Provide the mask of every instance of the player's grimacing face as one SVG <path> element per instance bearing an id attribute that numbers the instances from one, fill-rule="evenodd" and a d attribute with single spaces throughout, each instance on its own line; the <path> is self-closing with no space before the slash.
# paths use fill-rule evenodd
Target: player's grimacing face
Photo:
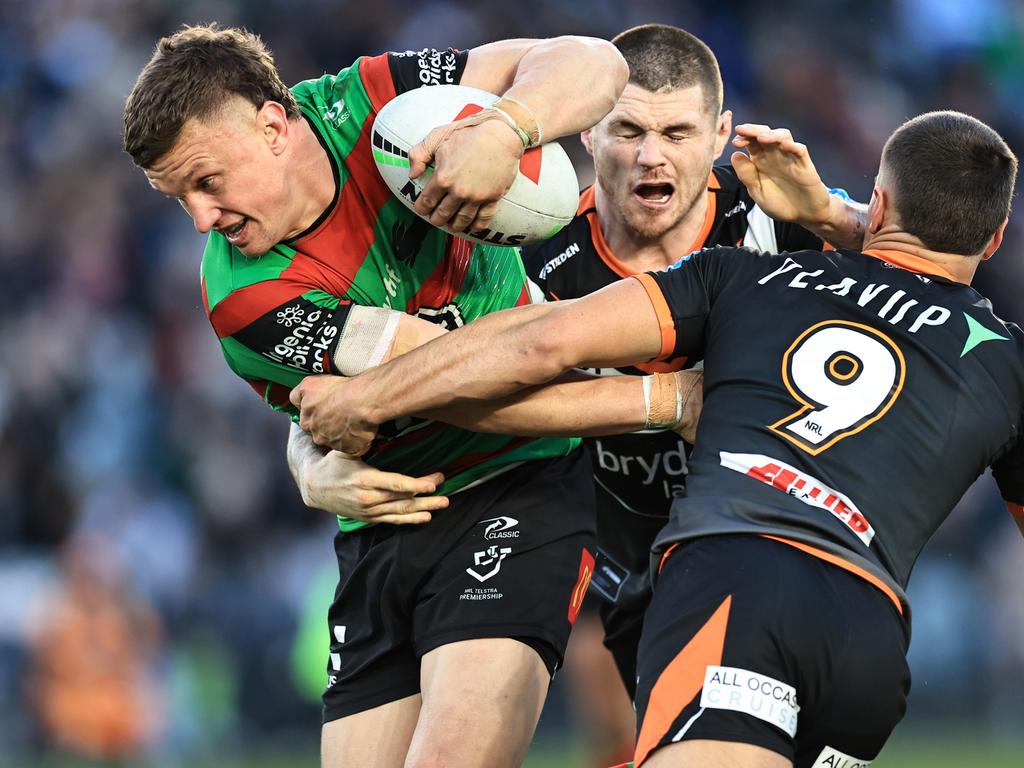
<path id="1" fill-rule="evenodd" d="M 289 212 L 286 178 L 279 152 L 275 152 L 267 141 L 266 128 L 259 120 L 256 108 L 241 99 L 227 105 L 221 113 L 205 121 L 188 119 L 171 150 L 144 172 L 154 189 L 177 200 L 190 216 L 199 232 L 219 231 L 246 256 L 257 257 L 294 232 L 287 219 Z"/>
<path id="2" fill-rule="evenodd" d="M 612 111 L 590 131 L 589 148 L 593 156 L 598 184 L 628 228 L 644 239 L 659 238 L 680 222 L 706 188 L 712 165 L 721 152 L 731 129 L 730 114 L 711 115 L 704 101 L 703 87 L 698 85 L 666 92 L 651 92 L 631 83 L 626 87 Z"/>

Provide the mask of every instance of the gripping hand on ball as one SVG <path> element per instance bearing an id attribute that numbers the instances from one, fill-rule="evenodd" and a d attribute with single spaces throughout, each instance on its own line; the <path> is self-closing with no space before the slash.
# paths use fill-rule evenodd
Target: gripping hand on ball
<path id="1" fill-rule="evenodd" d="M 415 203 L 415 212 L 429 219 L 431 224 L 458 232 L 486 229 L 494 215 L 498 202 L 514 181 L 524 146 L 516 132 L 492 112 L 486 110 L 461 120 L 436 128 L 430 132 L 422 142 L 410 150 L 410 178 L 414 179 L 429 171 L 428 165 L 433 165 L 432 175 Z"/>
<path id="2" fill-rule="evenodd" d="M 352 456 L 362 456 L 368 451 L 377 433 L 378 426 L 367 419 L 361 406 L 362 398 L 360 383 L 355 379 L 327 375 L 307 377 L 290 393 L 290 400 L 300 411 L 299 428 L 310 433 L 316 445 L 327 446 Z"/>

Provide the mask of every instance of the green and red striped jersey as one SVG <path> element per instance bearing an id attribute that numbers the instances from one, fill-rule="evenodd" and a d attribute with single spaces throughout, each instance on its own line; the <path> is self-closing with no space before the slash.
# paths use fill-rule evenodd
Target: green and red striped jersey
<path id="1" fill-rule="evenodd" d="M 334 202 L 309 229 L 258 258 L 247 258 L 216 231 L 209 235 L 201 270 L 204 302 L 228 363 L 271 407 L 296 415 L 288 400 L 289 390 L 308 374 L 331 373 L 331 361 L 351 304 L 392 308 L 429 319 L 452 329 L 488 313 L 530 302 L 524 269 L 516 248 L 477 244 L 451 236 L 420 219 L 391 194 L 378 173 L 372 156 L 371 129 L 376 113 L 395 95 L 419 86 L 458 82 L 468 56 L 465 52 L 428 50 L 363 58 L 339 73 L 300 83 L 292 89 L 304 116 L 321 142 L 333 166 L 337 189 Z M 520 461 L 566 455 L 579 444 L 576 438 L 531 439 L 470 432 L 440 423 L 408 418 L 384 426 L 366 461 L 381 469 L 415 476 L 439 470 L 448 478 L 438 492 L 448 495 Z M 342 519 L 342 530 L 352 530 L 364 524 Z"/>

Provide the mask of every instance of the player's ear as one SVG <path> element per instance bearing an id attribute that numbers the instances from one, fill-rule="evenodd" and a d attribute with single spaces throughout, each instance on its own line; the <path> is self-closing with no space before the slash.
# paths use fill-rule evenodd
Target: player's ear
<path id="1" fill-rule="evenodd" d="M 592 134 L 592 129 L 587 129 L 580 133 L 581 141 L 587 152 L 593 157 Z"/>
<path id="2" fill-rule="evenodd" d="M 873 234 L 881 230 L 885 222 L 888 215 L 892 215 L 886 210 L 890 205 L 889 195 L 880 187 L 876 185 L 873 190 L 868 209 L 868 231 Z"/>
<path id="3" fill-rule="evenodd" d="M 289 137 L 289 121 L 284 107 L 280 103 L 272 101 L 265 101 L 256 114 L 257 128 L 271 150 L 276 155 L 280 155 L 287 145 Z"/>
<path id="4" fill-rule="evenodd" d="M 717 119 L 714 153 L 716 160 L 721 154 L 732 133 L 732 114 L 731 110 L 724 110 Z"/>
<path id="5" fill-rule="evenodd" d="M 1000 246 L 1003 240 L 1004 233 L 1008 223 L 1008 217 L 1000 226 L 997 230 L 981 255 L 981 260 L 988 260 Z"/>

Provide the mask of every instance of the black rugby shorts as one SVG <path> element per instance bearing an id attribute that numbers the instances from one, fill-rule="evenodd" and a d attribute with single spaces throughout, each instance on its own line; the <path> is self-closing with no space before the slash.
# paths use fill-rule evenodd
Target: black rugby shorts
<path id="1" fill-rule="evenodd" d="M 323 717 L 324 723 L 412 695 L 420 691 L 420 658 L 429 651 L 449 643 L 477 638 L 514 638 L 535 649 L 551 673 L 561 664 L 567 640 L 593 571 L 594 535 L 593 485 L 588 457 L 579 449 L 567 457 L 529 461 L 486 482 L 451 496 L 449 508 L 435 513 L 427 525 L 377 525 L 336 536 L 335 546 L 339 567 L 339 584 L 328 617 L 331 646 Z"/>
<path id="2" fill-rule="evenodd" d="M 639 649 L 637 768 L 658 748 L 687 739 L 710 739 L 751 744 L 770 749 L 794 761 L 796 768 L 865 765 L 875 758 L 904 712 L 911 679 L 906 661 L 907 639 L 904 624 L 889 596 L 860 577 L 786 544 L 757 536 L 719 535 L 682 542 L 666 557 L 658 576 Z"/>

